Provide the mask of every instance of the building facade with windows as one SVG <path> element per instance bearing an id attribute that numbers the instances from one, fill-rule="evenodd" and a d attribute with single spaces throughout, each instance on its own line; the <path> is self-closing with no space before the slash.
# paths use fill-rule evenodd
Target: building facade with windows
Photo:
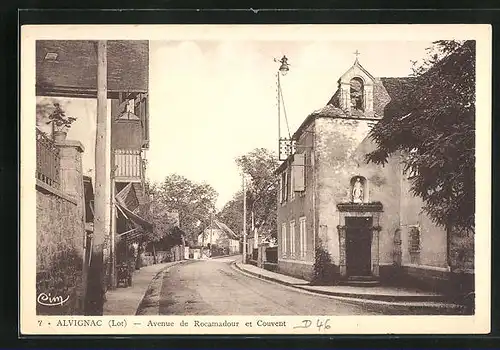
<path id="1" fill-rule="evenodd" d="M 330 255 L 334 270 L 342 283 L 376 285 L 382 282 L 392 283 L 398 281 L 437 289 L 446 288 L 449 276 L 450 268 L 459 269 L 472 288 L 473 284 L 473 237 L 462 237 L 460 242 L 452 241 L 443 228 L 436 226 L 422 210 L 423 204 L 421 199 L 412 195 L 410 191 L 410 182 L 401 165 L 402 154 L 393 155 L 385 166 L 365 162 L 365 155 L 377 148 L 369 136 L 370 128 L 381 119 L 394 102 L 402 98 L 413 78 L 375 78 L 356 61 L 338 81 L 338 89 L 325 107 L 309 115 L 292 137 L 296 145 L 296 150 L 276 171 L 280 184 L 277 215 L 278 235 L 278 272 L 308 280 L 313 280 L 316 249 L 325 249 Z"/>

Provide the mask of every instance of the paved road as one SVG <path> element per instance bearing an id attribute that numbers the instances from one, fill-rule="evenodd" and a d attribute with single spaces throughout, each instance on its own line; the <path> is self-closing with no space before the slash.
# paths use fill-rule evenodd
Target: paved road
<path id="1" fill-rule="evenodd" d="M 165 273 L 160 295 L 159 306 L 159 313 L 163 315 L 305 315 L 361 315 L 376 314 L 376 312 L 367 310 L 362 306 L 351 304 L 326 297 L 306 294 L 292 290 L 288 287 L 283 286 L 247 276 L 234 269 L 230 264 L 235 258 L 216 259 L 190 262 L 175 266 Z"/>

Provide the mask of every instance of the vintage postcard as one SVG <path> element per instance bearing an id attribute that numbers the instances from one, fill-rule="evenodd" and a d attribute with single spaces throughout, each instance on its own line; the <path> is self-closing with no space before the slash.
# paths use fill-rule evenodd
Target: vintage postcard
<path id="1" fill-rule="evenodd" d="M 491 28 L 487 25 L 200 25 L 83 26 L 35 25 L 21 27 L 21 144 L 20 333 L 24 335 L 57 334 L 425 334 L 490 333 L 490 254 Z"/>

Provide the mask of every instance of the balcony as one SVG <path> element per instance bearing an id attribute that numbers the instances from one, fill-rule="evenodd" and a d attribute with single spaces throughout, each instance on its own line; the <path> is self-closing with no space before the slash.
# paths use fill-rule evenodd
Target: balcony
<path id="1" fill-rule="evenodd" d="M 119 149 L 114 151 L 114 171 L 115 181 L 122 182 L 142 182 L 144 171 L 144 163 L 141 154 L 141 150 L 131 150 Z"/>

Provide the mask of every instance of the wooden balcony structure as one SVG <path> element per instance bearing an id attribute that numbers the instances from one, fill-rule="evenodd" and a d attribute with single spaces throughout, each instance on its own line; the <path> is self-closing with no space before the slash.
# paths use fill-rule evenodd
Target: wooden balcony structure
<path id="1" fill-rule="evenodd" d="M 114 151 L 114 177 L 115 181 L 120 182 L 143 182 L 144 174 L 144 161 L 142 158 L 141 151 L 137 150 L 118 149 Z"/>

